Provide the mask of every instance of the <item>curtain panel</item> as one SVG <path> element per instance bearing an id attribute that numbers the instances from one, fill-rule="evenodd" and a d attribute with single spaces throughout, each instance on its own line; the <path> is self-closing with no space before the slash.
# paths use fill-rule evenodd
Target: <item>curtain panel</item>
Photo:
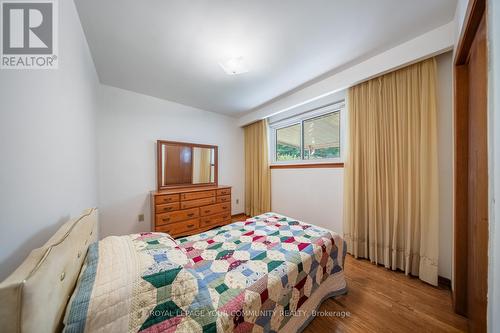
<path id="1" fill-rule="evenodd" d="M 348 133 L 349 151 L 345 162 L 344 193 L 344 230 L 349 252 L 356 257 L 363 257 L 393 270 L 400 269 L 436 286 L 438 279 L 438 235 L 439 227 L 437 133 L 436 60 L 432 58 L 363 83 L 349 89 L 348 96 Z"/>
<path id="2" fill-rule="evenodd" d="M 245 214 L 251 216 L 262 214 L 271 210 L 271 192 L 269 160 L 268 145 L 268 129 L 267 120 L 262 120 L 249 125 L 244 128 L 245 138 Z"/>

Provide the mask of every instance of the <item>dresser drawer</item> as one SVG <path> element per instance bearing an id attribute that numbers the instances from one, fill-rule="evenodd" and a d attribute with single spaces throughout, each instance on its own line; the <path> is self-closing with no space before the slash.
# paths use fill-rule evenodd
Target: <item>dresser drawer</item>
<path id="1" fill-rule="evenodd" d="M 219 203 L 221 204 L 217 204 L 203 207 L 200 208 L 200 216 L 205 216 L 223 212 L 230 211 L 230 207 L 231 207 L 230 203 Z"/>
<path id="2" fill-rule="evenodd" d="M 181 204 L 181 209 L 185 209 L 203 206 L 214 204 L 216 203 L 216 198 L 214 197 L 208 197 L 210 198 L 205 198 L 196 200 L 182 201 Z"/>
<path id="3" fill-rule="evenodd" d="M 176 202 L 172 203 L 164 204 L 160 205 L 156 205 L 155 210 L 156 214 L 167 213 L 173 211 L 179 210 L 180 208 L 180 204 L 179 202 Z"/>
<path id="4" fill-rule="evenodd" d="M 231 197 L 230 195 L 226 195 L 224 196 L 218 196 L 216 202 L 218 203 L 222 203 L 229 202 L 231 201 Z"/>
<path id="5" fill-rule="evenodd" d="M 191 209 L 176 211 L 169 213 L 160 214 L 156 216 L 156 225 L 162 225 L 177 222 L 195 218 L 199 217 L 199 208 L 195 208 Z"/>
<path id="6" fill-rule="evenodd" d="M 224 224 L 230 223 L 231 219 L 231 215 L 230 212 L 224 212 L 226 213 L 219 214 L 203 217 L 200 218 L 200 227 L 204 227 L 212 225 L 226 223 Z"/>
<path id="7" fill-rule="evenodd" d="M 199 228 L 199 219 L 192 219 L 186 221 L 168 224 L 156 227 L 154 231 L 167 233 L 174 236 L 175 235 L 184 233 Z"/>
<path id="8" fill-rule="evenodd" d="M 177 202 L 179 201 L 179 194 L 171 194 L 169 195 L 159 195 L 155 196 L 155 204 L 159 205 L 160 204 L 164 204 L 168 203 Z"/>
<path id="9" fill-rule="evenodd" d="M 210 197 L 214 197 L 215 195 L 215 191 L 211 190 L 212 191 L 204 191 L 196 192 L 182 193 L 181 195 L 181 199 L 184 200 L 193 200 L 205 198 Z"/>
<path id="10" fill-rule="evenodd" d="M 231 189 L 229 188 L 225 189 L 223 189 L 217 190 L 217 196 L 222 196 L 231 194 Z"/>

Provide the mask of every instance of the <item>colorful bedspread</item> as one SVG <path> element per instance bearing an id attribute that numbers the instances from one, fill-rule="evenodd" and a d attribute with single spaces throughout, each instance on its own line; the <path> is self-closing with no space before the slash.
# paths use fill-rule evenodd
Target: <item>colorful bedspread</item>
<path id="1" fill-rule="evenodd" d="M 270 332 L 279 331 L 327 278 L 341 272 L 345 255 L 345 245 L 340 236 L 327 230 L 272 213 L 268 213 L 242 222 L 238 222 L 200 234 L 175 240 L 163 233 L 146 233 L 117 237 L 109 237 L 91 246 L 74 294 L 68 307 L 65 319 L 65 332 Z"/>

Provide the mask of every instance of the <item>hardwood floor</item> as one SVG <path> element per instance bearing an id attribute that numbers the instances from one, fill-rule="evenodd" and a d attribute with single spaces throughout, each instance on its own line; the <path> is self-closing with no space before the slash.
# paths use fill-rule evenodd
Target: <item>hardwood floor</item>
<path id="1" fill-rule="evenodd" d="M 241 214 L 232 215 L 231 218 L 231 222 L 245 221 L 247 219 L 251 217 L 246 215 L 243 213 L 239 213 Z"/>
<path id="2" fill-rule="evenodd" d="M 326 300 L 320 307 L 320 311 L 347 311 L 351 315 L 344 318 L 336 317 L 316 317 L 304 331 L 308 333 L 325 332 L 462 332 L 467 330 L 467 320 L 463 317 L 454 313 L 452 307 L 451 292 L 446 288 L 431 286 L 414 277 L 410 277 L 401 272 L 396 272 L 388 270 L 383 267 L 372 264 L 367 260 L 358 260 L 348 255 L 346 259 L 345 271 L 349 294 Z"/>

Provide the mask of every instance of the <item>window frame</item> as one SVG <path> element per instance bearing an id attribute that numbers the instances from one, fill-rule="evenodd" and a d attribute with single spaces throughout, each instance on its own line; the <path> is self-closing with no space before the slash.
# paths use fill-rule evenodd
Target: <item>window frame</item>
<path id="1" fill-rule="evenodd" d="M 295 165 L 320 164 L 343 163 L 345 155 L 345 130 L 346 126 L 345 121 L 345 101 L 340 101 L 307 111 L 298 115 L 283 119 L 269 124 L 270 140 L 270 155 L 271 166 L 276 165 Z M 304 159 L 304 122 L 330 114 L 339 112 L 339 126 L 340 156 L 335 158 L 313 159 Z M 278 130 L 289 127 L 295 125 L 300 125 L 300 159 L 285 161 L 277 161 L 276 157 L 277 133 Z"/>

